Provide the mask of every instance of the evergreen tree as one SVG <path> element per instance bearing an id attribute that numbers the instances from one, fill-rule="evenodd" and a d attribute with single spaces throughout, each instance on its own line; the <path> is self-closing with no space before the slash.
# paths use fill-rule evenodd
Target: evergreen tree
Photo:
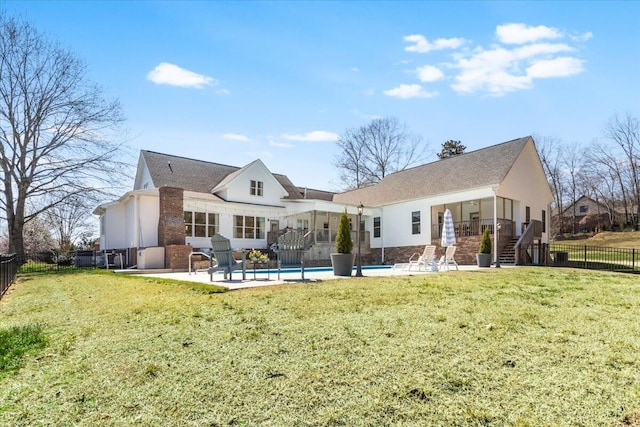
<path id="1" fill-rule="evenodd" d="M 443 159 L 461 154 L 463 154 L 467 147 L 461 143 L 461 141 L 452 140 L 448 140 L 442 144 L 442 148 L 441 152 L 437 154 L 439 159 Z"/>

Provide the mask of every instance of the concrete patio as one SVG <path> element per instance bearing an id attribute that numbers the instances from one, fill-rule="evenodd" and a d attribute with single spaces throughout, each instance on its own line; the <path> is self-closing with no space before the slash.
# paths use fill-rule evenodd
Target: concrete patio
<path id="1" fill-rule="evenodd" d="M 146 277 L 152 277 L 202 283 L 223 286 L 231 290 L 302 282 L 301 272 L 283 272 L 279 281 L 276 272 L 270 271 L 268 275 L 264 270 L 256 270 L 255 277 L 253 269 L 248 269 L 246 273 L 246 280 L 242 280 L 242 271 L 233 271 L 233 280 L 225 280 L 222 272 L 214 273 L 212 283 L 207 271 L 191 272 L 135 272 L 130 270 L 118 271 L 123 274 L 140 274 Z M 363 276 L 368 277 L 402 276 L 414 275 L 456 274 L 456 270 L 454 266 L 449 270 L 444 269 L 436 272 L 400 269 L 385 266 L 384 268 L 363 268 Z M 338 279 L 343 280 L 350 279 L 357 281 L 357 277 L 344 277 L 334 276 L 330 269 L 321 271 L 310 268 L 305 270 L 305 282 L 315 282 Z M 489 270 L 485 268 L 481 269 L 474 265 L 460 265 L 458 271 Z M 513 266 L 502 266 L 507 269 Z"/>

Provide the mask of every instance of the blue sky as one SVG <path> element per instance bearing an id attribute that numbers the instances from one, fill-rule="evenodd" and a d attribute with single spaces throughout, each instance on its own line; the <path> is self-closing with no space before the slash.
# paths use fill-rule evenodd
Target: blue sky
<path id="1" fill-rule="evenodd" d="M 122 102 L 132 150 L 146 149 L 238 166 L 260 158 L 272 172 L 287 174 L 296 185 L 335 190 L 340 186 L 332 161 L 337 153 L 335 138 L 346 129 L 363 125 L 375 117 L 397 117 L 429 143 L 424 161 L 432 161 L 444 140 L 460 139 L 468 151 L 531 134 L 553 136 L 569 143 L 588 143 L 601 135 L 604 124 L 614 112 L 640 114 L 640 85 L 637 72 L 640 61 L 640 2 L 154 2 L 0 1 L 0 6 L 6 13 L 25 17 L 43 32 L 72 50 L 87 62 L 90 78 Z"/>

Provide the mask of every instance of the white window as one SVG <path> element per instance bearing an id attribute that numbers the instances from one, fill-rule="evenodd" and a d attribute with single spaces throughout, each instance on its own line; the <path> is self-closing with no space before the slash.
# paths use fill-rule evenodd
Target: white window
<path id="1" fill-rule="evenodd" d="M 421 233 L 421 224 L 420 211 L 415 211 L 411 213 L 412 223 L 412 234 L 416 235 Z"/>
<path id="2" fill-rule="evenodd" d="M 263 196 L 263 182 L 261 181 L 251 180 L 250 183 L 250 195 L 259 196 Z"/>
<path id="3" fill-rule="evenodd" d="M 381 237 L 381 218 L 379 217 L 374 217 L 373 222 L 373 226 L 374 238 L 378 238 Z"/>
<path id="4" fill-rule="evenodd" d="M 185 211 L 184 216 L 186 232 L 186 237 L 211 237 L 214 235 L 219 233 L 219 215 L 216 213 L 197 212 Z"/>
<path id="5" fill-rule="evenodd" d="M 265 239 L 265 217 L 241 216 L 234 216 L 234 238 L 255 239 Z"/>

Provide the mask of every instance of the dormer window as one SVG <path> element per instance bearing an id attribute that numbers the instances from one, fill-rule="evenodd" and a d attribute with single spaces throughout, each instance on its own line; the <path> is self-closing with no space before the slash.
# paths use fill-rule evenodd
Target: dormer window
<path id="1" fill-rule="evenodd" d="M 261 181 L 251 180 L 250 183 L 250 195 L 259 196 L 263 196 L 263 182 Z"/>

